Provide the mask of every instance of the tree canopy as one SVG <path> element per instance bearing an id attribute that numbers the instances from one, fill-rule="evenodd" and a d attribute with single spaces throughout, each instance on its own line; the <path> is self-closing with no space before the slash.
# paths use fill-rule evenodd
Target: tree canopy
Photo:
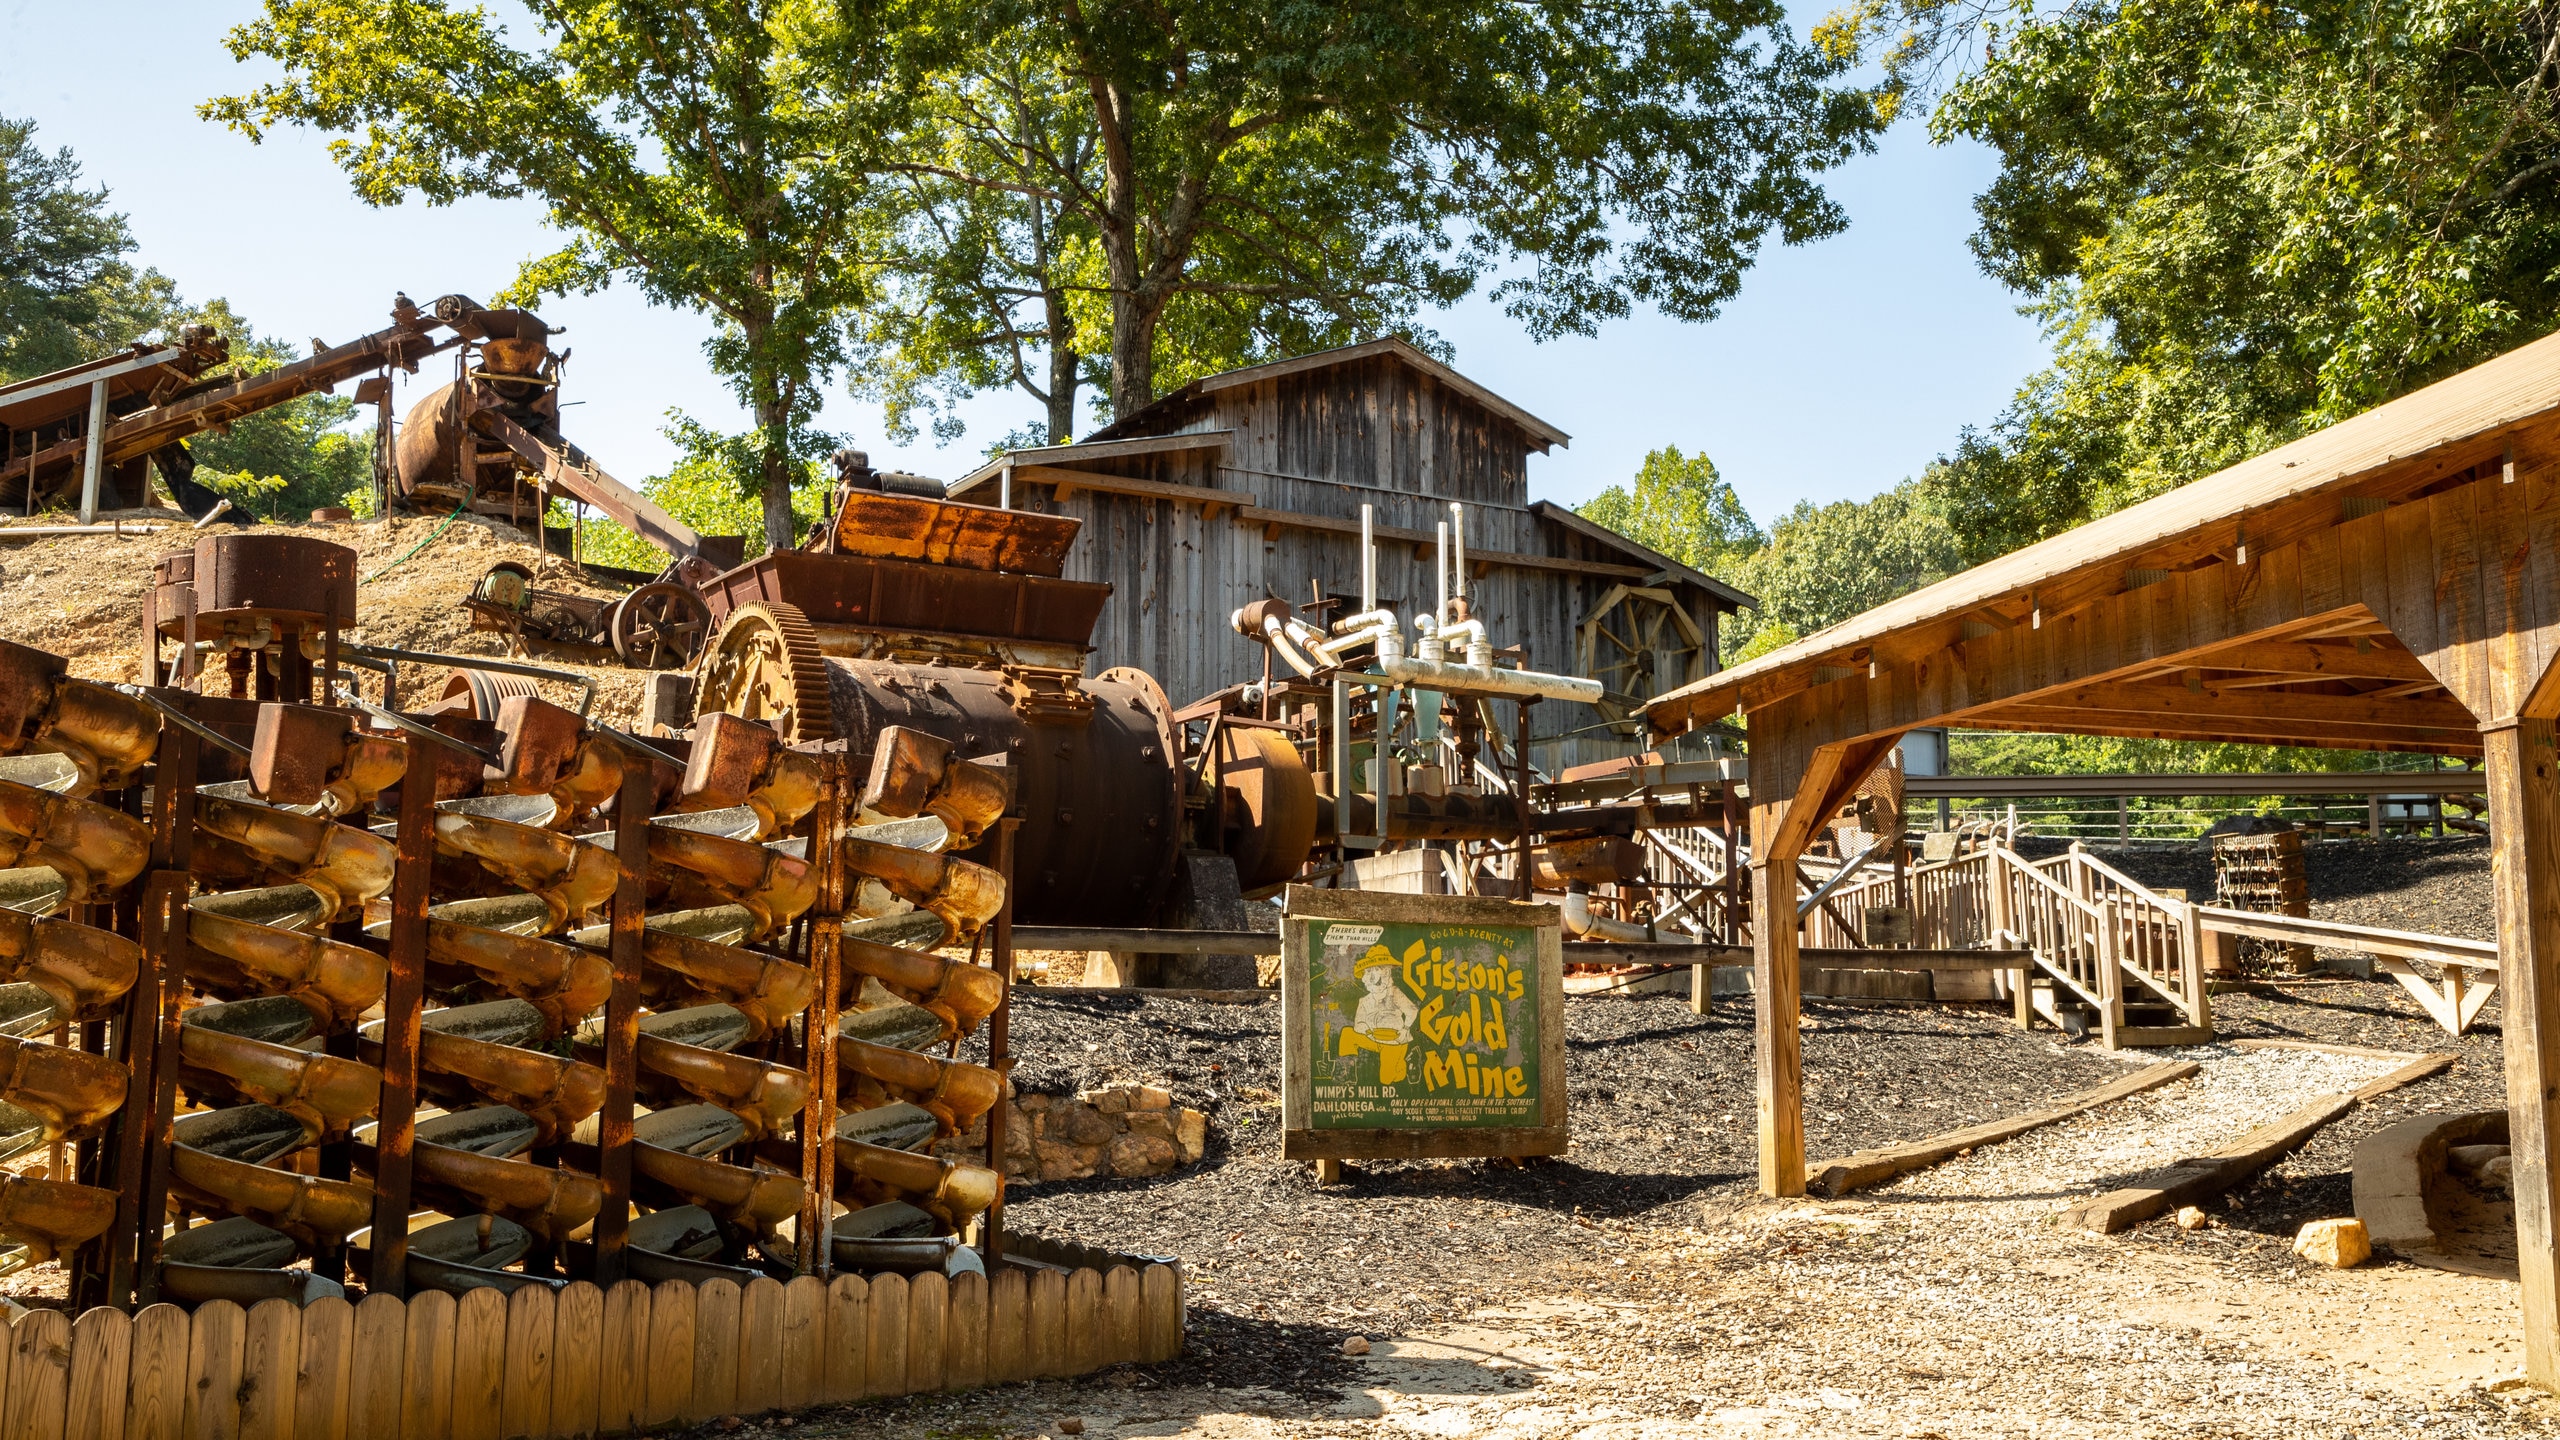
<path id="1" fill-rule="evenodd" d="M 1937 136 L 1981 139 L 2000 156 L 1999 175 L 1979 198 L 1975 250 L 1987 272 L 2020 292 L 2048 326 L 2056 356 L 1990 429 L 1965 435 L 1940 480 L 1971 563 L 2160 492 L 2497 354 L 2550 329 L 2560 281 L 2560 20 L 2540 9 L 2457 2 L 2222 6 L 2195 0 L 2114 0 L 2038 13 L 2003 36 L 1982 25 L 1983 60 L 1954 79 L 1930 118 Z M 1914 11 L 1904 61 L 1955 42 L 1924 22 L 1965 13 L 1942 6 Z"/>
<path id="2" fill-rule="evenodd" d="M 230 32 L 233 55 L 280 63 L 284 79 L 205 104 L 203 112 L 255 140 L 282 124 L 333 132 L 331 152 L 364 200 L 386 206 L 414 197 L 436 205 L 471 196 L 538 199 L 569 243 L 525 264 L 507 298 L 523 302 L 630 280 L 655 302 L 710 314 L 717 327 L 707 355 L 755 419 L 761 446 L 757 478 L 768 542 L 790 543 L 792 458 L 845 351 L 844 319 L 869 286 L 877 201 L 868 188 L 896 97 L 873 82 L 884 67 L 867 7 L 764 0 L 695 5 L 676 0 L 530 0 L 539 44 L 520 49 L 489 13 L 429 0 L 267 0 L 260 18 Z"/>
<path id="3" fill-rule="evenodd" d="M 45 373 L 120 347 L 164 327 L 178 303 L 174 286 L 156 270 L 138 269 L 126 258 L 137 246 L 124 216 L 110 209 L 107 188 L 83 189 L 81 167 L 68 148 L 48 153 L 37 144 L 35 122 L 0 116 L 0 383 Z"/>
<path id="4" fill-rule="evenodd" d="M 1084 376 L 1067 358 L 1097 356 L 1108 411 L 1125 414 L 1186 380 L 1252 360 L 1403 329 L 1503 266 L 1494 296 L 1535 334 L 1583 333 L 1641 303 L 1693 320 L 1714 315 L 1770 234 L 1792 244 L 1836 232 L 1844 218 L 1813 177 L 1867 145 L 1876 112 L 1837 59 L 1797 39 L 1771 0 L 1639 6 L 1342 0 L 1092 7 L 1075 0 L 975 0 L 934 14 L 966 42 L 919 78 L 923 102 L 900 171 L 910 177 L 906 228 L 947 264 L 903 272 L 909 314 L 937 318 L 895 372 L 961 389 L 1002 377 L 1045 398 L 1052 439 L 1073 415 L 1057 408 Z M 1020 351 L 1032 339 L 1050 347 L 1048 376 L 1034 381 Z"/>

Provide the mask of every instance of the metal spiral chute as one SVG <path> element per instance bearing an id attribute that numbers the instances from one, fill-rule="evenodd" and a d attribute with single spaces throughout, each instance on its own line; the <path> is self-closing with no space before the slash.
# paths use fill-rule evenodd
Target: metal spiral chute
<path id="1" fill-rule="evenodd" d="M 340 547 L 241 547 L 219 536 L 162 565 L 150 631 L 158 637 L 144 686 L 74 680 L 62 658 L 0 641 L 0 1162 L 0 1273 L 61 1260 L 77 1303 L 308 1301 L 347 1290 L 517 1290 L 583 1279 L 790 1276 L 815 1263 L 860 1273 L 972 1272 L 1002 1178 L 948 1143 L 991 1115 L 1008 1091 L 1000 1070 L 954 1058 L 1005 1001 L 1006 982 L 970 950 L 1007 900 L 989 845 L 1021 773 L 919 731 L 873 726 L 865 748 L 709 713 L 685 735 L 639 739 L 523 692 L 503 696 L 491 716 L 402 709 L 394 678 L 377 705 L 325 668 L 354 609 L 353 558 Z M 1156 711 L 1138 703 L 1105 729 L 1130 754 L 1163 738 Z M 825 1244 L 798 1243 L 823 1214 Z"/>

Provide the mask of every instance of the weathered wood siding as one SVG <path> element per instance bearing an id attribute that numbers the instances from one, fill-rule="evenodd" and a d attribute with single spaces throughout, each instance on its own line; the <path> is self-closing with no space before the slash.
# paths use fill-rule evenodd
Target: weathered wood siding
<path id="1" fill-rule="evenodd" d="M 1535 440 L 1518 425 L 1402 363 L 1382 356 L 1215 391 L 1166 416 L 1154 434 L 1230 430 L 1225 449 L 1087 462 L 1086 469 L 1234 495 L 1229 508 L 1077 490 L 1061 503 L 1046 484 L 1017 484 L 1015 505 L 1085 521 L 1065 573 L 1115 587 L 1096 628 L 1091 671 L 1131 665 L 1155 675 L 1178 705 L 1261 673 L 1263 649 L 1233 632 L 1228 620 L 1234 609 L 1270 594 L 1301 604 L 1319 591 L 1356 598 L 1361 577 L 1358 537 L 1240 519 L 1234 505 L 1356 522 L 1365 503 L 1379 526 L 1429 532 L 1463 501 L 1470 553 L 1510 552 L 1624 565 L 1629 557 L 1535 515 L 1528 506 L 1527 459 Z M 1511 567 L 1471 568 L 1468 596 L 1498 645 L 1524 645 L 1530 667 L 1579 673 L 1578 625 L 1620 577 Z M 1434 601 L 1432 546 L 1382 541 L 1378 559 L 1378 601 L 1408 617 Z M 1533 709 L 1533 733 L 1548 738 L 1587 730 L 1598 718 L 1587 706 L 1548 704 Z M 1543 745 L 1540 759 L 1572 764 L 1626 752 L 1630 746 L 1603 732 L 1582 734 L 1562 751 Z M 1711 638 L 1716 631 L 1714 606 L 1698 595 L 1690 611 Z"/>

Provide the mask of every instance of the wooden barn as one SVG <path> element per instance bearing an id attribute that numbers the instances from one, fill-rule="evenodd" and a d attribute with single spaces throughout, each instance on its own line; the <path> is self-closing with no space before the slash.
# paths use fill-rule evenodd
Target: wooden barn
<path id="1" fill-rule="evenodd" d="M 1227 619 L 1240 606 L 1272 595 L 1299 604 L 1321 595 L 1358 599 L 1360 507 L 1372 505 L 1379 544 L 1379 603 L 1407 616 L 1432 606 L 1434 525 L 1465 504 L 1469 597 L 1497 647 L 1523 646 L 1526 667 L 1600 678 L 1614 698 L 1597 707 L 1549 703 L 1535 708 L 1533 755 L 1547 773 L 1641 749 L 1641 703 L 1715 671 L 1720 618 L 1754 599 L 1554 503 L 1528 499 L 1527 457 L 1568 443 L 1564 433 L 1400 339 L 1391 338 L 1223 373 L 1188 385 L 1073 445 L 1010 451 L 950 486 L 953 498 L 1075 516 L 1085 522 L 1065 573 L 1115 587 L 1096 629 L 1091 669 L 1134 665 L 1158 677 L 1177 704 L 1259 675 L 1265 650 L 1232 632 Z"/>

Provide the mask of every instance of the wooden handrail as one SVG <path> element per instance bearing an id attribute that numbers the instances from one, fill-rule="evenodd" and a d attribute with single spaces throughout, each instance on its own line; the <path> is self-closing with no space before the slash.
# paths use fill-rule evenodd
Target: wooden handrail
<path id="1" fill-rule="evenodd" d="M 1992 852 L 2008 860 L 2016 871 L 2048 889 L 2077 909 L 2086 917 L 2094 921 L 2099 915 L 2097 907 L 2082 899 L 2059 881 L 2036 867 L 2039 862 L 2029 862 L 2005 847 L 1994 847 Z"/>

